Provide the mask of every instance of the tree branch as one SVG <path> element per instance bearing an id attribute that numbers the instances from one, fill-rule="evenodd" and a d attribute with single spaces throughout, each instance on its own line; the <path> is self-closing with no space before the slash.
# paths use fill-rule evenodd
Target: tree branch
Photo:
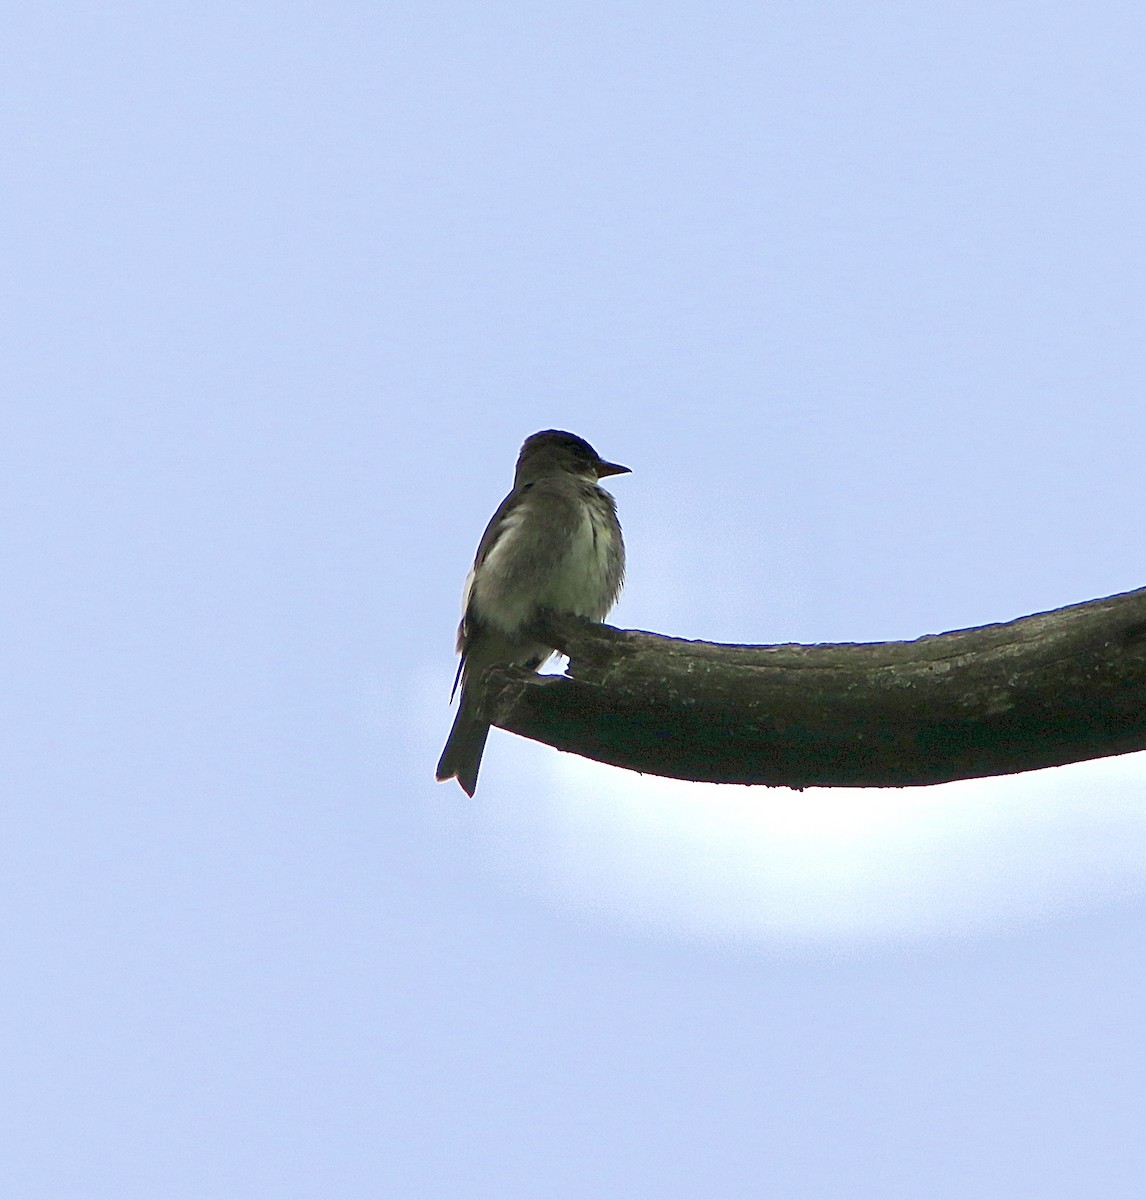
<path id="1" fill-rule="evenodd" d="M 515 668 L 492 668 L 482 681 L 482 707 L 495 725 L 549 745 L 631 770 L 697 781 L 790 786 L 908 786 L 1019 772 L 1146 749 L 1146 588 L 1000 624 L 924 637 L 910 642 L 805 645 L 743 646 L 687 641 L 545 613 L 535 629 L 538 637 L 570 657 L 568 676 L 541 676 Z"/>

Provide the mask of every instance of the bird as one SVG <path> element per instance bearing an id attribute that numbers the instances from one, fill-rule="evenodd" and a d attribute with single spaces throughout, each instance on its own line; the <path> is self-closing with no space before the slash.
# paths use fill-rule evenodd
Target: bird
<path id="1" fill-rule="evenodd" d="M 629 473 L 631 469 L 602 459 L 586 440 L 564 430 L 544 430 L 526 438 L 517 457 L 513 486 L 492 517 L 483 534 L 463 591 L 463 614 L 457 637 L 457 651 L 461 656 L 451 698 L 461 685 L 459 707 L 435 773 L 439 782 L 454 778 L 472 798 L 490 726 L 478 707 L 478 687 L 490 666 L 519 665 L 535 671 L 555 652 L 527 631 L 542 608 L 601 621 L 616 601 L 624 580 L 625 555 L 623 537 L 613 496 L 598 485 L 602 477 Z"/>

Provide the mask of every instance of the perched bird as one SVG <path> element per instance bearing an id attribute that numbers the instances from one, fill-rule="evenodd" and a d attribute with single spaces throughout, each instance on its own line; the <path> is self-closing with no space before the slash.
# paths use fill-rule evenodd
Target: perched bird
<path id="1" fill-rule="evenodd" d="M 601 477 L 629 472 L 628 468 L 603 460 L 585 440 L 566 431 L 546 430 L 526 438 L 517 460 L 513 490 L 504 499 L 485 530 L 465 586 L 456 650 L 462 655 L 453 689 L 461 682 L 460 705 L 436 771 L 438 781 L 456 777 L 462 788 L 472 797 L 490 725 L 478 712 L 476 689 L 490 665 L 520 665 L 536 670 L 554 651 L 524 632 L 542 607 L 600 621 L 614 604 L 623 583 L 624 546 L 614 498 L 597 484 Z"/>

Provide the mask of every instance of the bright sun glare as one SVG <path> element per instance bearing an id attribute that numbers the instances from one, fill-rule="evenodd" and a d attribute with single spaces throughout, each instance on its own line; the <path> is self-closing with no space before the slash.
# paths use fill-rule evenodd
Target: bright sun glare
<path id="1" fill-rule="evenodd" d="M 1016 776 L 902 790 L 812 789 L 805 791 L 691 784 L 635 775 L 523 743 L 513 753 L 520 785 L 483 780 L 488 811 L 483 837 L 492 859 L 521 885 L 592 920 L 683 937 L 835 951 L 983 935 L 1146 895 L 1146 753 Z"/>

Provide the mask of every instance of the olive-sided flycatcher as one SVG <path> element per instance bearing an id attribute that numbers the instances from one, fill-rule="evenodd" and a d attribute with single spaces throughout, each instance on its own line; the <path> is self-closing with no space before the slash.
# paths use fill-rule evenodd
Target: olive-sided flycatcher
<path id="1" fill-rule="evenodd" d="M 503 500 L 484 532 L 463 594 L 463 613 L 456 646 L 462 657 L 454 687 L 461 681 L 460 706 L 436 771 L 438 781 L 456 777 L 462 788 L 472 797 L 490 725 L 478 712 L 476 691 L 483 674 L 492 665 L 520 665 L 536 670 L 554 651 L 524 632 L 543 607 L 600 621 L 614 604 L 624 580 L 624 546 L 614 498 L 597 484 L 601 477 L 629 472 L 628 468 L 603 460 L 585 440 L 570 433 L 548 429 L 526 438 L 517 459 L 513 490 Z"/>

